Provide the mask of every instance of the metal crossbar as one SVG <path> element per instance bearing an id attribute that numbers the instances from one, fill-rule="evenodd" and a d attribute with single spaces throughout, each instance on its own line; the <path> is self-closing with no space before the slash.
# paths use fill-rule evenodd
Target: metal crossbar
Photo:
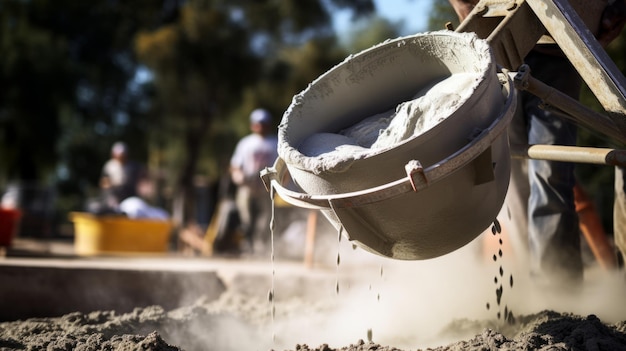
<path id="1" fill-rule="evenodd" d="M 512 71 L 519 70 L 523 64 L 523 59 L 537 43 L 545 39 L 546 32 L 558 46 L 572 64 L 606 111 L 606 115 L 598 114 L 583 106 L 556 89 L 552 89 L 549 97 L 540 95 L 549 87 L 534 80 L 535 84 L 525 85 L 516 85 L 516 88 L 525 90 L 545 100 L 550 99 L 547 103 L 558 108 L 560 112 L 584 127 L 589 128 L 605 135 L 622 144 L 626 144 L 626 79 L 595 38 L 587 24 L 597 23 L 601 15 L 601 9 L 590 8 L 595 1 L 581 0 L 481 0 L 469 15 L 455 31 L 460 32 L 473 32 L 490 43 L 498 64 Z M 579 12 L 586 16 L 584 21 Z"/>

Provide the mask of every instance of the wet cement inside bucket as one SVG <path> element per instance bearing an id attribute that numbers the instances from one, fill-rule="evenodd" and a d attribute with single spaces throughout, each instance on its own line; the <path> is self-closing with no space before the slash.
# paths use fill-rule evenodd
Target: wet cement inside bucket
<path id="1" fill-rule="evenodd" d="M 320 77 L 294 99 L 279 125 L 279 154 L 299 191 L 312 195 L 328 196 L 333 210 L 322 209 L 323 214 L 336 228 L 343 227 L 348 238 L 361 247 L 384 256 L 406 260 L 418 260 L 436 257 L 456 249 L 472 240 L 492 221 L 501 205 L 508 183 L 508 146 L 501 128 L 512 114 L 512 92 L 500 80 L 488 45 L 474 36 L 456 35 L 449 32 L 438 32 L 390 41 L 349 58 Z M 413 170 L 412 177 L 423 170 L 424 175 L 416 193 L 405 193 L 401 182 L 406 180 L 407 167 Z M 465 223 L 459 229 L 448 222 Z M 476 211 L 476 202 L 484 204 Z M 468 216 L 468 212 L 477 212 L 475 216 Z"/>
<path id="2" fill-rule="evenodd" d="M 396 146 L 401 143 L 419 136 L 431 129 L 450 115 L 464 102 L 472 95 L 482 76 L 476 73 L 456 73 L 427 85 L 414 95 L 412 99 L 401 103 L 393 109 L 364 118 L 359 122 L 336 133 L 315 133 L 308 137 L 299 145 L 298 149 L 304 156 L 317 158 L 318 167 L 322 169 L 332 169 L 347 158 L 362 158 Z"/>

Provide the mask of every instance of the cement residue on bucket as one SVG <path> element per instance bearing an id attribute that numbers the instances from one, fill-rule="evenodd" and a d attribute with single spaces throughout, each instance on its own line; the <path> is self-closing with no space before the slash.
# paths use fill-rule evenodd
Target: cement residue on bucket
<path id="1" fill-rule="evenodd" d="M 515 100 L 509 82 L 500 79 L 490 45 L 473 34 L 442 31 L 415 35 L 386 42 L 351 57 L 317 79 L 305 90 L 294 97 L 279 126 L 278 167 L 283 176 L 286 167 L 295 191 L 303 191 L 292 198 L 298 203 L 314 198 L 314 205 L 323 207 L 322 212 L 335 228 L 344 227 L 345 236 L 359 246 L 383 256 L 406 260 L 422 260 L 448 253 L 468 243 L 492 223 L 502 204 L 509 179 L 509 154 L 505 128 L 512 115 Z M 424 175 L 420 191 L 414 192 L 407 186 L 407 164 L 418 164 Z M 322 201 L 327 196 L 329 207 Z M 483 204 L 477 212 L 476 203 Z"/>
<path id="2" fill-rule="evenodd" d="M 311 84 L 306 90 L 295 96 L 279 128 L 279 154 L 288 164 L 316 174 L 327 172 L 343 172 L 351 167 L 353 162 L 375 156 L 427 133 L 452 115 L 477 94 L 487 77 L 493 73 L 491 52 L 489 46 L 470 33 L 456 33 L 444 31 L 428 33 L 387 41 L 356 55 L 352 55 Z M 300 126 L 306 119 L 306 130 Z"/>
<path id="3" fill-rule="evenodd" d="M 473 73 L 457 73 L 423 88 L 409 101 L 403 102 L 395 108 L 366 118 L 354 125 L 335 133 L 316 133 L 305 139 L 299 147 L 299 151 L 304 155 L 310 157 L 319 157 L 321 162 L 327 164 L 322 168 L 329 168 L 356 154 L 362 157 L 393 147 L 407 140 L 417 137 L 431 129 L 446 118 L 471 96 L 480 80 L 480 75 Z"/>

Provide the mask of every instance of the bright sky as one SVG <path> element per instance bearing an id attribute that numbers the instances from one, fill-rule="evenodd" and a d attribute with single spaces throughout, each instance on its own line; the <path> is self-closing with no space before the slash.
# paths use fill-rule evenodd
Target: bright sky
<path id="1" fill-rule="evenodd" d="M 379 15 L 387 18 L 393 22 L 404 21 L 404 30 L 399 34 L 408 35 L 425 31 L 427 27 L 428 15 L 433 0 L 374 0 L 375 5 Z M 342 12 L 338 12 L 335 17 L 335 24 L 339 30 L 349 27 L 349 13 Z"/>
<path id="2" fill-rule="evenodd" d="M 401 33 L 403 35 L 407 35 L 421 32 L 426 30 L 429 12 L 432 4 L 432 0 L 374 0 L 378 12 L 382 17 L 386 17 L 393 21 L 402 20 L 405 24 L 405 32 Z"/>

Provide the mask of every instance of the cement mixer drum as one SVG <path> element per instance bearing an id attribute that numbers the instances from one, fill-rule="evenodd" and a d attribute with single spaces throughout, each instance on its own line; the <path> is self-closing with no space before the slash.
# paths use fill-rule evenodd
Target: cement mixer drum
<path id="1" fill-rule="evenodd" d="M 510 171 L 510 156 L 506 128 L 515 108 L 515 90 L 510 88 L 508 75 L 498 73 L 489 44 L 470 33 L 441 31 L 419 34 L 388 41 L 350 57 L 318 78 L 305 90 L 294 97 L 279 126 L 278 159 L 273 169 L 268 169 L 262 177 L 267 185 L 275 189 L 283 199 L 298 206 L 320 209 L 327 219 L 359 247 L 377 254 L 396 259 L 417 260 L 437 257 L 458 249 L 474 239 L 493 222 L 503 203 L 508 186 Z M 302 152 L 303 145 L 310 137 L 320 135 L 336 143 L 344 137 L 339 133 L 371 116 L 413 99 L 417 93 L 448 77 L 465 73 L 474 74 L 477 78 L 468 95 L 431 128 L 386 147 L 335 154 L 327 153 L 311 154 Z M 287 171 L 296 188 L 287 188 L 283 183 Z"/>

